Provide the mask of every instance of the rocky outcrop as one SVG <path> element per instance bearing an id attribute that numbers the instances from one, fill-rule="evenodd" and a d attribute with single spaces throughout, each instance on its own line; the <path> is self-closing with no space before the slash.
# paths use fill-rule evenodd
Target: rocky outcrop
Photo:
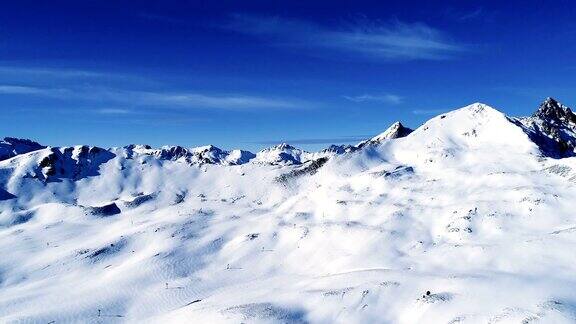
<path id="1" fill-rule="evenodd" d="M 358 148 L 362 148 L 366 146 L 378 145 L 387 140 L 399 138 L 404 137 L 410 134 L 413 130 L 404 126 L 401 122 L 398 121 L 393 124 L 387 129 L 382 133 L 368 140 L 359 143 L 356 147 Z"/>
<path id="2" fill-rule="evenodd" d="M 75 181 L 90 176 L 95 176 L 99 174 L 98 172 L 100 165 L 112 159 L 116 156 L 107 150 L 97 147 L 79 146 L 73 147 L 51 148 L 48 154 L 41 159 L 38 165 L 37 177 L 47 181 L 57 181 L 60 179 L 70 179 Z"/>
<path id="3" fill-rule="evenodd" d="M 537 144 L 544 155 L 551 157 L 559 158 L 571 156 L 575 155 L 576 141 L 576 116 L 571 109 L 554 99 L 549 97 L 540 105 L 538 109 L 532 116 L 523 118 L 513 119 L 515 123 L 523 128 L 533 142 Z"/>
<path id="4" fill-rule="evenodd" d="M 21 139 L 10 137 L 6 137 L 0 141 L 0 161 L 8 159 L 18 155 L 27 153 L 45 148 L 45 146 L 33 141 L 26 139 Z"/>

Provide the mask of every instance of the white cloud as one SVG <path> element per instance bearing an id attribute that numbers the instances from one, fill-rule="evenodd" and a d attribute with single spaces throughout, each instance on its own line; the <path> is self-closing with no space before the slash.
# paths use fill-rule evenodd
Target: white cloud
<path id="1" fill-rule="evenodd" d="M 346 99 L 350 101 L 357 102 L 371 102 L 369 101 L 377 102 L 381 102 L 391 104 L 398 104 L 402 103 L 403 99 L 403 98 L 397 95 L 391 94 L 373 95 L 367 94 L 363 94 L 365 95 L 353 96 L 342 96 Z"/>
<path id="2" fill-rule="evenodd" d="M 7 94 L 37 94 L 41 92 L 39 89 L 32 87 L 25 86 L 5 85 L 0 85 L 0 93 Z"/>
<path id="3" fill-rule="evenodd" d="M 98 114 L 109 115 L 125 115 L 135 113 L 131 110 L 118 108 L 101 108 L 103 109 L 98 109 L 94 111 L 94 112 Z"/>
<path id="4" fill-rule="evenodd" d="M 175 108 L 203 108 L 237 110 L 284 109 L 296 109 L 310 107 L 309 103 L 303 101 L 237 94 L 205 94 L 193 92 L 157 92 L 84 87 L 76 88 L 48 88 L 13 85 L 0 85 L 0 94 L 27 95 L 54 98 L 64 100 L 81 100 L 104 103 L 115 103 L 133 106 L 151 106 Z M 120 113 L 119 109 L 113 110 L 101 110 L 101 113 Z"/>
<path id="5" fill-rule="evenodd" d="M 28 86 L 12 85 L 0 85 L 0 94 L 26 95 L 33 95 L 50 97 L 57 98 L 61 98 L 71 94 L 72 93 L 70 90 L 61 88 L 44 88 Z"/>
<path id="6" fill-rule="evenodd" d="M 97 71 L 81 69 L 53 67 L 31 67 L 15 65 L 3 65 L 0 60 L 0 83 L 16 83 L 25 84 L 30 87 L 37 86 L 56 85 L 85 83 L 114 84 L 125 84 L 143 86 L 154 86 L 158 84 L 154 81 L 141 76 L 117 72 L 101 71 Z"/>
<path id="7" fill-rule="evenodd" d="M 0 74 L 8 75 L 21 76 L 49 77 L 54 78 L 91 78 L 98 77 L 109 76 L 109 74 L 92 71 L 71 69 L 59 68 L 44 68 L 32 67 L 10 66 L 0 66 Z"/>
<path id="8" fill-rule="evenodd" d="M 464 46 L 451 42 L 445 34 L 438 30 L 421 23 L 407 23 L 397 22 L 384 24 L 377 21 L 365 21 L 351 25 L 346 28 L 335 28 L 331 29 L 304 21 L 286 19 L 278 17 L 267 17 L 239 14 L 235 14 L 226 28 L 239 32 L 252 35 L 268 37 L 276 44 L 306 48 L 333 50 L 374 58 L 386 60 L 441 60 L 448 59 L 465 50 Z"/>
<path id="9" fill-rule="evenodd" d="M 297 108 L 301 105 L 296 103 L 284 100 L 271 98 L 253 96 L 239 95 L 208 95 L 196 93 L 167 93 L 145 92 L 131 92 L 130 95 L 136 97 L 135 99 L 140 100 L 144 103 L 149 103 L 161 105 L 172 105 L 186 107 L 200 107 L 230 109 L 242 109 L 251 108 L 255 109 L 268 108 L 284 109 Z"/>

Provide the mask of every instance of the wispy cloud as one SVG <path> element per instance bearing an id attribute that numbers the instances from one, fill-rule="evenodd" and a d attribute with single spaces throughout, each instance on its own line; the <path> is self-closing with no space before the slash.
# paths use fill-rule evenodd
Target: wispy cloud
<path id="1" fill-rule="evenodd" d="M 144 104 L 148 103 L 159 105 L 166 105 L 184 107 L 198 107 L 228 109 L 261 109 L 265 108 L 274 109 L 290 109 L 301 108 L 304 104 L 281 99 L 243 95 L 209 95 L 197 93 L 169 93 L 147 92 L 127 92 L 126 95 L 132 96 L 134 100 L 141 102 Z M 115 98 L 117 93 L 112 92 L 111 99 Z"/>
<path id="2" fill-rule="evenodd" d="M 20 83 L 31 87 L 41 85 L 52 85 L 53 87 L 65 85 L 72 85 L 80 83 L 115 85 L 125 84 L 144 87 L 159 86 L 157 82 L 142 76 L 114 71 L 102 71 L 86 69 L 78 69 L 66 67 L 39 67 L 31 66 L 11 65 L 0 61 L 0 83 Z"/>
<path id="3" fill-rule="evenodd" d="M 209 118 L 189 117 L 184 116 L 172 117 L 164 117 L 160 116 L 152 118 L 143 118 L 132 116 L 129 118 L 119 118 L 97 119 L 98 118 L 87 119 L 82 122 L 89 123 L 108 125 L 139 125 L 151 127 L 163 127 L 167 125 L 191 125 L 189 124 L 204 122 L 202 123 L 213 121 Z"/>
<path id="4" fill-rule="evenodd" d="M 126 109 L 112 108 L 103 108 L 101 109 L 97 109 L 93 111 L 94 113 L 104 115 L 127 115 L 132 114 L 135 112 L 134 111 Z"/>
<path id="5" fill-rule="evenodd" d="M 167 111 L 162 109 L 140 109 L 136 108 L 132 109 L 116 108 L 94 108 L 80 109 L 76 106 L 70 106 L 68 107 L 58 107 L 50 109 L 50 113 L 65 116 L 81 116 L 86 117 L 88 113 L 91 118 L 83 118 L 81 123 L 114 124 L 122 125 L 129 124 L 136 124 L 156 126 L 170 124 L 179 125 L 194 122 L 208 122 L 214 119 L 204 116 L 190 115 L 187 111 L 177 110 L 171 110 Z M 28 107 L 26 108 L 19 108 L 11 110 L 10 112 L 19 114 L 34 113 L 43 108 Z"/>
<path id="6" fill-rule="evenodd" d="M 378 95 L 362 94 L 364 95 L 352 96 L 342 96 L 347 100 L 360 103 L 363 102 L 379 102 L 391 104 L 398 104 L 402 103 L 403 99 L 402 97 L 397 95 L 391 94 L 384 94 Z"/>
<path id="7" fill-rule="evenodd" d="M 13 85 L 0 85 L 0 94 L 25 95 L 32 95 L 49 97 L 56 98 L 63 98 L 74 93 L 69 90 L 61 88 L 42 88 L 29 86 Z"/>
<path id="8" fill-rule="evenodd" d="M 111 74 L 92 71 L 85 70 L 81 70 L 65 68 L 37 68 L 31 67 L 9 66 L 0 66 L 0 74 L 5 74 L 22 76 L 26 75 L 27 76 L 61 78 L 90 78 L 108 76 Z"/>
<path id="9" fill-rule="evenodd" d="M 386 23 L 366 20 L 338 28 L 330 28 L 304 21 L 275 17 L 234 14 L 225 28 L 241 33 L 268 38 L 275 44 L 301 48 L 330 50 L 383 60 L 442 60 L 449 59 L 466 50 L 465 46 L 449 40 L 448 36 L 444 33 L 423 23 L 403 23 L 398 21 Z"/>
<path id="10" fill-rule="evenodd" d="M 66 100 L 79 100 L 104 103 L 116 103 L 134 106 L 152 106 L 178 108 L 185 108 L 243 110 L 282 109 L 297 109 L 310 107 L 310 103 L 299 100 L 294 100 L 238 94 L 205 94 L 193 92 L 161 92 L 126 90 L 87 87 L 73 88 L 49 88 L 14 85 L 0 85 L 0 94 L 21 95 L 38 96 Z M 113 111 L 105 111 L 102 113 L 119 113 L 120 109 Z"/>
<path id="11" fill-rule="evenodd" d="M 33 87 L 24 86 L 10 85 L 0 85 L 0 93 L 7 94 L 37 94 L 41 93 L 41 90 Z"/>

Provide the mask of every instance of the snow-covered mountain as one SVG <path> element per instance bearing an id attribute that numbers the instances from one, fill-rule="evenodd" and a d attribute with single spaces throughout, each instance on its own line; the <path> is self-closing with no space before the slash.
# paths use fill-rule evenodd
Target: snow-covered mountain
<path id="1" fill-rule="evenodd" d="M 257 153 L 255 158 L 253 162 L 267 164 L 274 164 L 287 165 L 300 164 L 308 160 L 309 160 L 309 153 L 285 143 L 283 143 L 278 145 L 267 148 Z"/>
<path id="2" fill-rule="evenodd" d="M 178 161 L 190 164 L 207 164 L 234 165 L 243 164 L 248 162 L 256 156 L 252 153 L 247 151 L 239 150 L 225 151 L 212 145 L 193 148 L 185 148 L 181 146 L 166 146 L 159 149 L 153 149 L 147 145 L 130 145 L 123 148 L 123 155 L 131 158 L 137 155 L 154 157 L 162 161 Z"/>
<path id="3" fill-rule="evenodd" d="M 244 150 L 225 151 L 215 147 L 186 148 L 178 146 L 155 149 L 141 144 L 109 149 L 86 146 L 55 148 L 10 138 L 0 144 L 5 157 L 0 167 L 0 322 L 59 322 L 338 323 L 576 323 L 576 254 L 576 218 L 572 209 L 576 198 L 575 115 L 567 107 L 550 98 L 530 117 L 510 117 L 480 102 L 434 117 L 413 131 L 397 122 L 382 134 L 353 146 L 332 146 L 319 152 L 307 152 L 284 143 L 253 154 Z"/>

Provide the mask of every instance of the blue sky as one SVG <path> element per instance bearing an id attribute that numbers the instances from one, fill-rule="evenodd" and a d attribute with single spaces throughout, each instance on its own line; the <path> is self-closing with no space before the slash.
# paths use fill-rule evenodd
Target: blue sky
<path id="1" fill-rule="evenodd" d="M 511 115 L 529 115 L 545 97 L 551 96 L 570 106 L 576 106 L 576 59 L 576 4 L 569 1 L 437 1 L 337 1 L 308 3 L 300 1 L 163 1 L 24 1 L 4 3 L 0 15 L 0 103 L 2 135 L 31 138 L 49 145 L 93 144 L 105 147 L 141 143 L 157 146 L 168 144 L 191 146 L 213 144 L 226 149 L 244 148 L 256 151 L 277 142 L 286 141 L 303 148 L 313 150 L 335 143 L 353 143 L 380 132 L 397 119 L 412 128 L 441 112 L 479 101 L 489 104 Z"/>

